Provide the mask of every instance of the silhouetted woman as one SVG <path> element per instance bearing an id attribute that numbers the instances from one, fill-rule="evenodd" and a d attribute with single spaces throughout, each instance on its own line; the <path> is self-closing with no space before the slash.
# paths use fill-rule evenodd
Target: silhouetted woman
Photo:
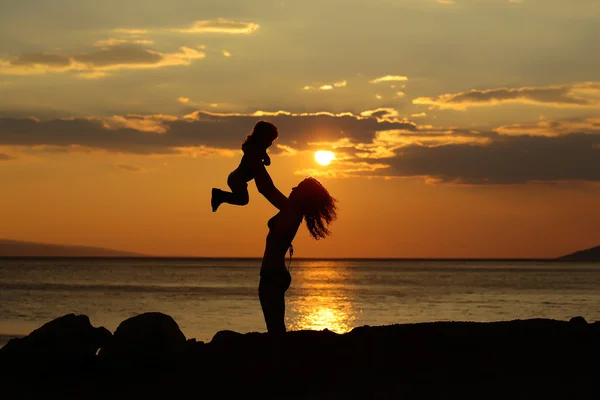
<path id="1" fill-rule="evenodd" d="M 259 296 L 268 332 L 272 334 L 280 334 L 286 332 L 285 321 L 285 303 L 284 296 L 291 283 L 291 276 L 285 264 L 285 256 L 304 218 L 310 234 L 315 239 L 325 238 L 329 233 L 328 226 L 336 217 L 336 202 L 318 180 L 311 178 L 306 178 L 293 188 L 288 198 L 276 188 L 265 167 L 259 160 L 254 163 L 255 169 L 255 181 L 259 192 L 280 211 L 268 221 L 269 232 L 266 239 L 266 245 L 261 267 L 259 289 Z"/>

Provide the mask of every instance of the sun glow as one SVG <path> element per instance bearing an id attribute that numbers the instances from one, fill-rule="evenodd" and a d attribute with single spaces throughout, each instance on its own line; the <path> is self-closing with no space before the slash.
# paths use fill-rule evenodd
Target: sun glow
<path id="1" fill-rule="evenodd" d="M 331 161 L 335 159 L 335 156 L 333 152 L 329 151 L 317 151 L 314 156 L 317 163 L 321 165 L 328 165 L 332 162 Z"/>
<path id="2" fill-rule="evenodd" d="M 333 267 L 331 262 L 307 261 L 295 274 L 297 297 L 290 298 L 288 302 L 287 324 L 291 330 L 320 330 L 327 329 L 340 334 L 351 331 L 360 321 L 360 312 L 355 307 L 355 300 L 340 289 L 341 282 L 348 282 L 353 272 L 348 268 L 339 264 Z"/>

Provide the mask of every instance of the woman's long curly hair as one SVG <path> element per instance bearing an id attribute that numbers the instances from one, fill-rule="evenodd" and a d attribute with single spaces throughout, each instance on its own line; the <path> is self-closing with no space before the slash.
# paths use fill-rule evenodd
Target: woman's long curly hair
<path id="1" fill-rule="evenodd" d="M 327 227 L 337 218 L 337 200 L 331 196 L 325 187 L 315 178 L 310 177 L 303 180 L 294 190 L 290 198 L 299 208 L 302 213 L 311 236 L 316 240 L 327 237 L 331 233 Z"/>
<path id="2" fill-rule="evenodd" d="M 276 126 L 270 122 L 261 120 L 256 123 L 254 127 L 252 132 L 248 135 L 242 145 L 250 144 L 248 145 L 256 146 L 262 148 L 267 148 L 277 139 L 278 135 L 278 130 Z"/>

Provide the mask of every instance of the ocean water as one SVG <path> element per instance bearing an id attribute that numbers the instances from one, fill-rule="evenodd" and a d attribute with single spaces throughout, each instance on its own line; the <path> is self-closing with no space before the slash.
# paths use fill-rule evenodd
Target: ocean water
<path id="1" fill-rule="evenodd" d="M 320 330 L 327 328 L 341 334 L 357 326 L 436 321 L 492 321 L 535 318 L 567 319 L 580 315 L 591 321 L 600 320 L 600 263 L 513 262 L 503 261 L 432 261 L 386 260 L 334 261 L 294 260 L 291 267 L 292 285 L 286 295 L 286 322 L 289 330 L 313 329 Z M 260 259 L 2 259 L 0 263 L 0 346 L 12 337 L 26 334 L 55 318 L 70 313 L 87 314 L 94 326 L 104 326 L 113 332 L 121 321 L 143 312 L 157 311 L 172 315 L 187 338 L 209 341 L 217 331 L 226 329 L 241 332 L 266 331 L 257 295 Z"/>

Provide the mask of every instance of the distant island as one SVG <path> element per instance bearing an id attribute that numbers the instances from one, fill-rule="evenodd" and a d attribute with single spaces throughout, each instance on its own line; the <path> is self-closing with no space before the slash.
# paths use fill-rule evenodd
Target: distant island
<path id="1" fill-rule="evenodd" d="M 145 257 L 146 255 L 138 253 L 109 249 L 93 247 L 52 244 L 40 243 L 14 240 L 0 239 L 0 257 Z"/>
<path id="2" fill-rule="evenodd" d="M 596 246 L 588 249 L 575 252 L 558 258 L 558 260 L 569 261 L 600 261 L 600 246 Z"/>

